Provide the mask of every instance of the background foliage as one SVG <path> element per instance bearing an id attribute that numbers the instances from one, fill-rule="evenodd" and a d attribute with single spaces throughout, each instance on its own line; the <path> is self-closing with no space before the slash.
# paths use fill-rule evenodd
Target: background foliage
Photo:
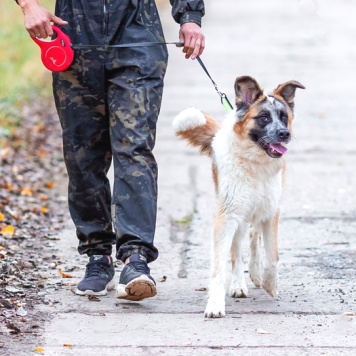
<path id="1" fill-rule="evenodd" d="M 0 3 L 0 137 L 6 135 L 6 132 L 13 127 L 18 125 L 20 121 L 20 108 L 28 101 L 40 96 L 47 96 L 51 95 L 51 74 L 42 64 L 40 57 L 40 48 L 32 41 L 24 27 L 22 10 L 13 0 L 1 0 Z M 54 0 L 41 0 L 41 4 L 51 11 L 53 11 L 54 5 Z"/>

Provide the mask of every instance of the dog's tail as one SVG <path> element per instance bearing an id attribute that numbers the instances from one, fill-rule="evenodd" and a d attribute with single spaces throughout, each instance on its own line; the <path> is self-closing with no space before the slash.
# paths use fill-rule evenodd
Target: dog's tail
<path id="1" fill-rule="evenodd" d="M 192 146 L 199 147 L 202 154 L 211 155 L 212 151 L 211 143 L 216 133 L 220 129 L 220 124 L 208 115 L 204 114 L 199 110 L 193 107 L 185 110 L 179 113 L 174 119 L 173 123 L 173 127 L 175 131 L 177 136 L 188 141 Z"/>

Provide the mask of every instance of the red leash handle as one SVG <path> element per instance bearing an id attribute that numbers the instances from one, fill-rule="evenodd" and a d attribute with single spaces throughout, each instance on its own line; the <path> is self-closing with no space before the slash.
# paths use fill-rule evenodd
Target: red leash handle
<path id="1" fill-rule="evenodd" d="M 70 66 L 73 61 L 74 57 L 74 51 L 71 45 L 70 37 L 65 34 L 56 26 L 52 26 L 54 33 L 55 31 L 56 36 L 53 40 L 49 41 L 43 40 L 36 38 L 32 38 L 35 43 L 40 47 L 41 51 L 41 59 L 45 67 L 51 71 L 56 72 L 64 71 Z"/>

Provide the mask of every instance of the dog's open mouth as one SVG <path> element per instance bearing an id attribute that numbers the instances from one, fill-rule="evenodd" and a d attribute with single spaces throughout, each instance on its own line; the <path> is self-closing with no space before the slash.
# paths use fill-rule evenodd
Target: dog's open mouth
<path id="1" fill-rule="evenodd" d="M 270 157 L 275 158 L 279 158 L 283 156 L 288 150 L 286 146 L 285 145 L 290 141 L 288 140 L 281 142 L 276 142 L 272 139 L 266 136 L 263 136 L 258 139 L 252 135 L 251 136 L 252 140 L 256 142 L 257 145 L 267 153 Z"/>
<path id="2" fill-rule="evenodd" d="M 287 148 L 280 143 L 270 143 L 264 147 L 265 150 L 268 155 L 273 158 L 278 158 L 282 156 L 287 152 Z"/>

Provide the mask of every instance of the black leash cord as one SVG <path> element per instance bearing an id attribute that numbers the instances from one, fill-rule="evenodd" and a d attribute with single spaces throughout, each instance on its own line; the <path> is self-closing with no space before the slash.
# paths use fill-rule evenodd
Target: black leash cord
<path id="1" fill-rule="evenodd" d="M 72 49 L 99 48 L 122 48 L 155 46 L 160 45 L 175 45 L 178 47 L 183 47 L 185 43 L 179 42 L 140 42 L 136 43 L 131 43 L 112 45 L 87 45 L 71 44 Z M 220 92 L 216 84 L 209 73 L 204 64 L 198 55 L 196 58 L 203 69 L 210 79 L 213 84 L 216 91 L 220 97 L 222 105 L 224 106 L 227 111 L 232 111 L 233 107 L 227 97 L 225 93 Z"/>
<path id="2" fill-rule="evenodd" d="M 234 110 L 232 105 L 228 99 L 225 93 L 220 92 L 217 86 L 217 85 L 212 78 L 204 64 L 199 56 L 197 56 L 197 59 L 199 63 L 207 75 L 210 79 L 214 86 L 214 87 L 221 99 L 221 102 L 227 111 L 231 111 Z"/>
<path id="3" fill-rule="evenodd" d="M 139 42 L 137 43 L 118 44 L 116 45 L 104 45 L 106 44 L 100 45 L 87 45 L 71 44 L 71 47 L 74 49 L 96 48 L 121 48 L 140 47 L 148 47 L 160 45 L 168 45 L 172 44 L 178 46 L 176 47 L 180 47 L 184 46 L 184 43 L 178 42 Z"/>

